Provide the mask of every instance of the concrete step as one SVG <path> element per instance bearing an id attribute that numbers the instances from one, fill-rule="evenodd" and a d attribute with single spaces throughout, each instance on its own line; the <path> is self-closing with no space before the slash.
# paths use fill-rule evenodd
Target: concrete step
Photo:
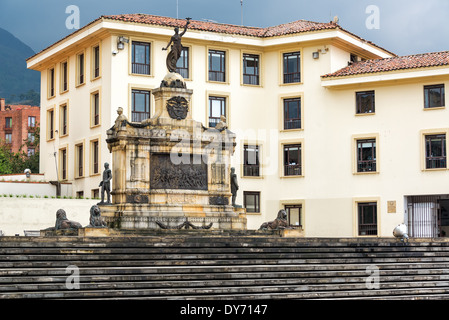
<path id="1" fill-rule="evenodd" d="M 103 238 L 61 237 L 0 237 L 0 298 L 114 299 L 237 299 L 388 299 L 393 296 L 405 299 L 441 299 L 449 295 L 449 242 L 436 240 L 413 240 L 405 244 L 395 239 L 325 239 L 283 238 L 272 236 L 182 236 L 170 234 L 163 236 Z M 68 290 L 66 284 L 68 273 L 65 269 L 70 265 L 78 266 L 80 274 L 80 289 Z M 375 265 L 379 271 L 380 289 L 368 289 L 366 281 L 371 274 L 366 269 Z"/>
<path id="2" fill-rule="evenodd" d="M 139 288 L 139 284 L 134 282 L 122 287 L 112 287 L 108 284 L 103 287 L 99 284 L 92 286 L 93 290 L 87 290 L 82 286 L 76 290 L 66 290 L 59 288 L 53 291 L 46 291 L 37 286 L 26 292 L 0 292 L 0 298 L 19 298 L 23 299 L 34 298 L 46 299 L 51 298 L 72 298 L 72 299 L 89 297 L 104 298 L 125 297 L 171 298 L 181 297 L 188 298 L 195 296 L 225 296 L 234 297 L 241 294 L 250 295 L 262 295 L 271 299 L 281 294 L 296 299 L 316 299 L 358 297 L 368 298 L 381 295 L 385 296 L 423 294 L 445 294 L 449 292 L 449 281 L 434 281 L 426 282 L 422 281 L 404 282 L 382 282 L 381 289 L 367 289 L 366 283 L 342 284 L 317 284 L 267 285 L 226 286 L 222 285 L 206 287 L 198 287 L 194 286 L 178 287 Z"/>

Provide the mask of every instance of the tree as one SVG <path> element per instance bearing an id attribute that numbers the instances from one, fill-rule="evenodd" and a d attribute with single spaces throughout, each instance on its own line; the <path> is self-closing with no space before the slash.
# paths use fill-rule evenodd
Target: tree
<path id="1" fill-rule="evenodd" d="M 29 128 L 30 133 L 34 134 L 34 141 L 30 141 L 29 139 L 25 140 L 23 145 L 20 147 L 19 152 L 15 153 L 11 151 L 9 146 L 3 141 L 0 142 L 0 174 L 12 174 L 23 173 L 26 168 L 30 169 L 34 173 L 39 173 L 39 149 L 40 133 L 39 127 Z M 35 153 L 29 156 L 23 151 L 24 146 L 35 149 Z"/>

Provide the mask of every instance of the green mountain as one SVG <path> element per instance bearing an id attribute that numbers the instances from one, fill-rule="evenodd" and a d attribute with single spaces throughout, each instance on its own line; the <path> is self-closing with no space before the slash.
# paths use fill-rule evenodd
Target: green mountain
<path id="1" fill-rule="evenodd" d="M 6 98 L 6 103 L 15 104 L 26 104 L 39 105 L 40 81 L 40 72 L 27 69 L 26 64 L 26 59 L 35 54 L 31 48 L 15 37 L 9 32 L 0 27 L 0 98 Z"/>

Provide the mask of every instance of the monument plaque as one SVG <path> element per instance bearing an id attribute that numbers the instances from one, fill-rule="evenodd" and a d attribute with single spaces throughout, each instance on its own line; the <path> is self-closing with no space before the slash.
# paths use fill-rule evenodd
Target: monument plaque
<path id="1" fill-rule="evenodd" d="M 176 164 L 171 161 L 170 154 L 152 154 L 151 157 L 150 187 L 153 189 L 176 189 L 199 190 L 207 190 L 208 188 L 207 164 L 202 161 L 199 165 L 193 162 L 194 156 L 190 155 L 188 163 L 182 163 Z"/>

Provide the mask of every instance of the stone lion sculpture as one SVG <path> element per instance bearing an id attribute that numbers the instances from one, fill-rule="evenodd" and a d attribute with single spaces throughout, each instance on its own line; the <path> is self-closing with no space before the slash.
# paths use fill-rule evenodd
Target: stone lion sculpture
<path id="1" fill-rule="evenodd" d="M 69 220 L 66 215 L 66 211 L 62 209 L 58 209 L 60 210 L 57 210 L 56 217 L 55 230 L 70 229 L 77 229 L 82 228 L 81 224 L 77 222 Z"/>
<path id="2" fill-rule="evenodd" d="M 259 230 L 266 230 L 268 229 L 275 230 L 288 228 L 287 214 L 285 210 L 281 209 L 278 213 L 276 219 L 272 221 L 263 223 L 260 227 Z"/>
<path id="3" fill-rule="evenodd" d="M 93 205 L 90 209 L 90 221 L 89 219 L 90 224 L 86 227 L 107 227 L 106 222 L 101 219 L 101 213 L 100 209 L 97 205 Z"/>

